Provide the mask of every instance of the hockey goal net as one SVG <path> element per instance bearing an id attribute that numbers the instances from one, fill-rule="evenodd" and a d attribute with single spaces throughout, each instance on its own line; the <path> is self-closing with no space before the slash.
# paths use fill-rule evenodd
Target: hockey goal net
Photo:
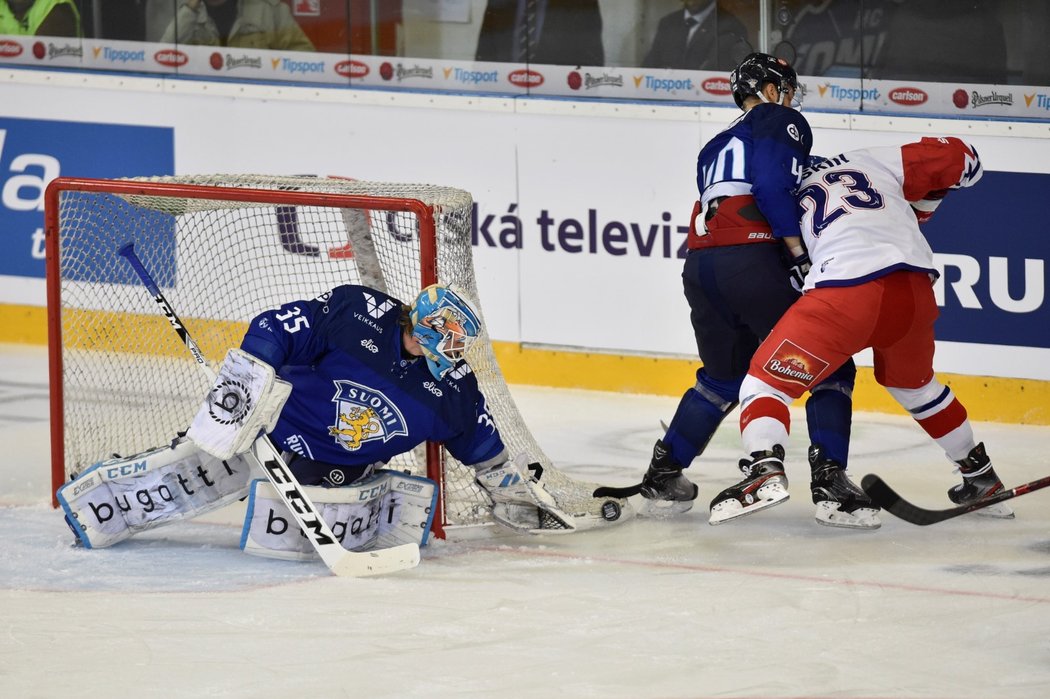
<path id="1" fill-rule="evenodd" d="M 476 300 L 484 318 L 473 268 L 471 234 L 472 198 L 466 191 L 438 186 L 379 183 L 334 178 L 217 175 L 110 180 L 57 178 L 47 190 L 46 205 L 53 490 L 90 465 L 115 454 L 126 456 L 166 443 L 188 427 L 208 387 L 193 359 L 117 249 L 130 241 L 215 371 L 229 348 L 238 346 L 251 317 L 291 300 L 314 297 L 341 283 L 365 284 L 409 302 L 422 287 L 437 281 L 456 284 Z M 544 465 L 547 488 L 555 492 L 560 504 L 577 512 L 591 507 L 593 484 L 580 484 L 554 469 L 524 424 L 498 366 L 485 331 L 468 357 L 510 454 L 524 452 Z M 441 483 L 441 508 L 434 518 L 436 535 L 445 536 L 447 528 L 490 523 L 491 501 L 473 482 L 473 470 L 457 462 L 436 444 L 399 457 L 389 466 L 429 477 Z"/>

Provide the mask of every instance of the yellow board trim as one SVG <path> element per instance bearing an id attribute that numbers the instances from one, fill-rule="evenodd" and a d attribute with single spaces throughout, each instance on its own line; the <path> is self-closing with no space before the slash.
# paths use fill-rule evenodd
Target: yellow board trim
<path id="1" fill-rule="evenodd" d="M 507 383 L 616 392 L 679 396 L 694 383 L 698 362 L 685 359 L 662 358 L 569 350 L 555 350 L 497 341 L 492 346 Z M 1050 382 L 1037 380 L 938 374 L 939 379 L 950 387 L 965 405 L 972 420 L 1035 425 L 1050 425 Z M 46 308 L 32 306 L 0 305 L 0 342 L 47 345 Z M 227 349 L 237 343 L 245 330 L 245 325 L 212 321 L 193 320 L 194 335 L 206 357 L 222 357 Z M 902 409 L 874 379 L 871 367 L 860 367 L 854 397 L 855 410 L 904 414 Z M 96 337 L 71 337 L 66 340 L 82 347 L 103 347 L 110 341 Z M 148 325 L 168 323 L 161 316 L 135 316 L 132 322 Z M 162 352 L 173 356 L 186 351 L 172 332 L 172 343 Z M 130 322 L 125 314 L 120 322 Z"/>
<path id="2" fill-rule="evenodd" d="M 700 362 L 683 359 L 660 358 L 526 347 L 518 343 L 494 342 L 494 351 L 507 383 L 632 393 L 678 396 L 695 383 L 695 372 Z M 972 420 L 1035 425 L 1050 425 L 1050 381 L 942 374 L 937 377 L 952 389 L 966 407 Z M 906 415 L 903 410 L 882 386 L 876 384 L 871 367 L 859 367 L 854 396 L 855 410 Z"/>

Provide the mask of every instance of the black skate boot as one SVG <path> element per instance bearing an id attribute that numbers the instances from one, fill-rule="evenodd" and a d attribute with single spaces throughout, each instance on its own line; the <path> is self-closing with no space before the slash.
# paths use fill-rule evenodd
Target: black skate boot
<path id="1" fill-rule="evenodd" d="M 782 503 L 790 497 L 787 490 L 788 482 L 784 472 L 783 461 L 785 453 L 781 445 L 774 445 L 772 450 L 751 453 L 751 459 L 742 459 L 738 464 L 745 477 L 743 481 L 723 491 L 711 501 L 709 524 L 715 525 Z"/>
<path id="2" fill-rule="evenodd" d="M 646 500 L 645 505 L 639 510 L 639 514 L 650 516 L 667 516 L 686 512 L 692 508 L 693 502 L 698 497 L 698 487 L 682 475 L 683 467 L 675 461 L 662 440 L 657 440 L 654 446 L 652 460 L 642 480 L 640 493 Z"/>
<path id="3" fill-rule="evenodd" d="M 948 497 L 957 504 L 967 504 L 990 496 L 1004 489 L 1003 484 L 994 470 L 982 442 L 972 449 L 965 459 L 956 462 L 964 481 L 948 490 Z M 1004 503 L 998 503 L 975 511 L 978 515 L 1000 518 L 1014 518 L 1014 511 Z"/>
<path id="4" fill-rule="evenodd" d="M 864 529 L 876 529 L 880 527 L 879 509 L 863 491 L 849 479 L 845 469 L 839 462 L 829 459 L 820 445 L 811 445 L 808 452 L 808 458 L 811 470 L 811 491 L 816 510 L 815 519 L 819 524 L 838 527 Z"/>

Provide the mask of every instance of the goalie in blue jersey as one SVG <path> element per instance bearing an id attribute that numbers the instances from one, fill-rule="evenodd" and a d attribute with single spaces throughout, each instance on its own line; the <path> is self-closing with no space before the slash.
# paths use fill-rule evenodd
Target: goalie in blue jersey
<path id="1" fill-rule="evenodd" d="M 456 289 L 436 284 L 423 290 L 410 306 L 374 288 L 344 284 L 310 300 L 293 301 L 254 317 L 239 349 L 229 350 L 218 377 L 185 436 L 170 446 L 126 459 L 101 463 L 62 488 L 58 495 L 80 541 L 90 548 L 108 546 L 142 530 L 195 515 L 250 495 L 241 544 L 246 552 L 278 558 L 308 558 L 313 550 L 266 479 L 250 480 L 253 442 L 266 432 L 346 549 L 364 549 L 425 542 L 437 495 L 434 481 L 383 468 L 387 462 L 427 441 L 440 441 L 453 457 L 474 469 L 476 482 L 491 498 L 496 521 L 518 532 L 572 532 L 578 523 L 544 487 L 541 471 L 527 469 L 525 457 L 510 458 L 465 355 L 482 331 L 472 304 Z"/>

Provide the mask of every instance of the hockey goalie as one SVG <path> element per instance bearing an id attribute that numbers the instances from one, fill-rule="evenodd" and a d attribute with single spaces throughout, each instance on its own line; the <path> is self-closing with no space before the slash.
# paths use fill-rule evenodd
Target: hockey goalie
<path id="1" fill-rule="evenodd" d="M 107 547 L 141 531 L 198 515 L 246 497 L 249 501 L 240 545 L 247 553 L 300 560 L 313 554 L 291 513 L 267 480 L 255 478 L 260 465 L 251 446 L 267 434 L 345 549 L 356 551 L 426 543 L 438 495 L 436 482 L 385 468 L 390 459 L 428 441 L 441 442 L 451 455 L 474 470 L 475 483 L 491 498 L 494 521 L 517 533 L 569 533 L 626 521 L 634 512 L 625 499 L 608 498 L 582 508 L 549 487 L 542 468 L 523 454 L 510 457 L 465 355 L 482 330 L 471 300 L 453 287 L 438 284 L 427 287 L 408 305 L 371 286 L 341 285 L 313 299 L 291 301 L 254 317 L 239 347 L 228 351 L 216 380 L 184 436 L 167 446 L 130 457 L 98 463 L 58 490 L 58 499 L 79 542 L 89 548 Z"/>

